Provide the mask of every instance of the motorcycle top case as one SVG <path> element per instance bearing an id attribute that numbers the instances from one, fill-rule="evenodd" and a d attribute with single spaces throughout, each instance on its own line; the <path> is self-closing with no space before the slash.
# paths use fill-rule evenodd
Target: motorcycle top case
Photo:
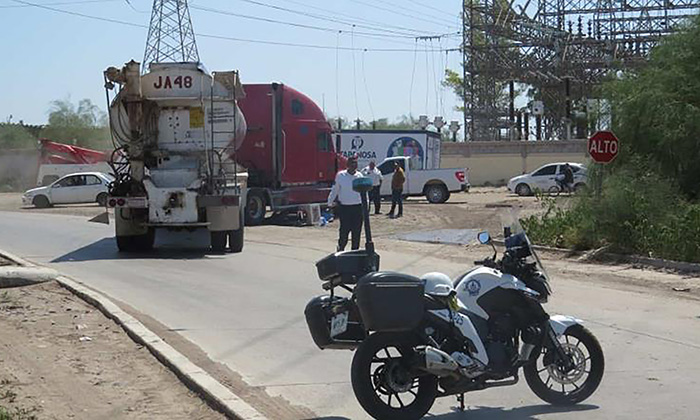
<path id="1" fill-rule="evenodd" d="M 367 335 L 363 326 L 357 306 L 349 299 L 337 296 L 322 295 L 311 300 L 306 306 L 305 313 L 306 322 L 315 344 L 321 349 L 354 349 L 365 339 Z M 346 331 L 331 338 L 331 324 L 333 317 L 344 313 L 348 311 L 348 322 Z"/>
<path id="2" fill-rule="evenodd" d="M 424 296 L 424 284 L 419 278 L 395 272 L 375 272 L 364 276 L 358 282 L 354 290 L 357 299 L 357 303 L 365 328 L 372 331 L 389 332 L 409 331 L 417 327 L 423 318 L 425 305 Z"/>
<path id="3" fill-rule="evenodd" d="M 341 277 L 343 284 L 355 284 L 359 278 L 368 273 L 379 270 L 379 255 L 375 253 L 370 253 L 365 250 L 356 250 L 352 251 L 344 251 L 331 254 L 320 260 L 316 264 L 318 275 L 322 281 L 330 281 Z"/>

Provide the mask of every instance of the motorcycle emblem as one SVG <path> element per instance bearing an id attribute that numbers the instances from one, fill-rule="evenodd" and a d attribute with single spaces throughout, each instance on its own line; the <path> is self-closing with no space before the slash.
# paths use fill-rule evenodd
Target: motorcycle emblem
<path id="1" fill-rule="evenodd" d="M 474 296 L 478 295 L 481 289 L 481 285 L 479 281 L 475 279 L 471 279 L 473 280 L 469 280 L 465 286 L 465 288 L 468 292 L 470 296 Z"/>

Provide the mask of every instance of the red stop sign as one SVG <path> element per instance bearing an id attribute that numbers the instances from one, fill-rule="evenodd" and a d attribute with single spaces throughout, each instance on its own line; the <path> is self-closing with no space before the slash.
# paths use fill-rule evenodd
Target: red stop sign
<path id="1" fill-rule="evenodd" d="M 619 147 L 619 139 L 610 131 L 598 131 L 589 138 L 588 145 L 588 150 L 589 154 L 594 161 L 598 163 L 609 163 L 614 160 L 618 153 Z"/>

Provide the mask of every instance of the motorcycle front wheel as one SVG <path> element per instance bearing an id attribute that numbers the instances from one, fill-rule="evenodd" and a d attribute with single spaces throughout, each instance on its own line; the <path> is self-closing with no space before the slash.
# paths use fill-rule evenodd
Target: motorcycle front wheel
<path id="1" fill-rule="evenodd" d="M 357 348 L 353 359 L 351 371 L 351 381 L 356 398 L 365 411 L 376 419 L 420 419 L 429 411 L 437 395 L 438 378 L 428 374 L 418 376 L 411 373 L 410 364 L 414 354 L 413 348 L 420 343 L 408 334 L 388 333 L 374 333 Z"/>
<path id="2" fill-rule="evenodd" d="M 572 405 L 582 402 L 593 394 L 598 387 L 602 379 L 604 371 L 604 358 L 601 346 L 598 341 L 589 330 L 579 324 L 568 328 L 559 339 L 560 344 L 566 356 L 570 358 L 573 368 L 568 370 L 556 354 L 548 354 L 551 350 L 544 349 L 536 361 L 524 367 L 524 376 L 530 388 L 539 398 L 553 405 Z"/>

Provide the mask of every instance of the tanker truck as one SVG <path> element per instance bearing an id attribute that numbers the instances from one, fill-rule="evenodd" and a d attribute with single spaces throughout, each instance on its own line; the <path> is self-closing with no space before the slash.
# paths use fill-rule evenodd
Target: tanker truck
<path id="1" fill-rule="evenodd" d="M 109 67 L 104 73 L 108 99 L 110 127 L 115 146 L 111 163 L 116 179 L 110 188 L 108 206 L 114 209 L 117 247 L 120 251 L 131 252 L 145 251 L 153 248 L 156 229 L 185 230 L 208 229 L 212 251 L 221 252 L 229 246 L 233 252 L 242 252 L 244 236 L 244 211 L 247 175 L 238 171 L 234 156 L 246 133 L 246 122 L 236 102 L 245 95 L 237 71 L 208 73 L 199 63 L 153 63 L 143 74 L 140 64 L 132 60 L 121 68 Z M 115 97 L 109 102 L 110 93 L 116 86 L 120 87 Z"/>

